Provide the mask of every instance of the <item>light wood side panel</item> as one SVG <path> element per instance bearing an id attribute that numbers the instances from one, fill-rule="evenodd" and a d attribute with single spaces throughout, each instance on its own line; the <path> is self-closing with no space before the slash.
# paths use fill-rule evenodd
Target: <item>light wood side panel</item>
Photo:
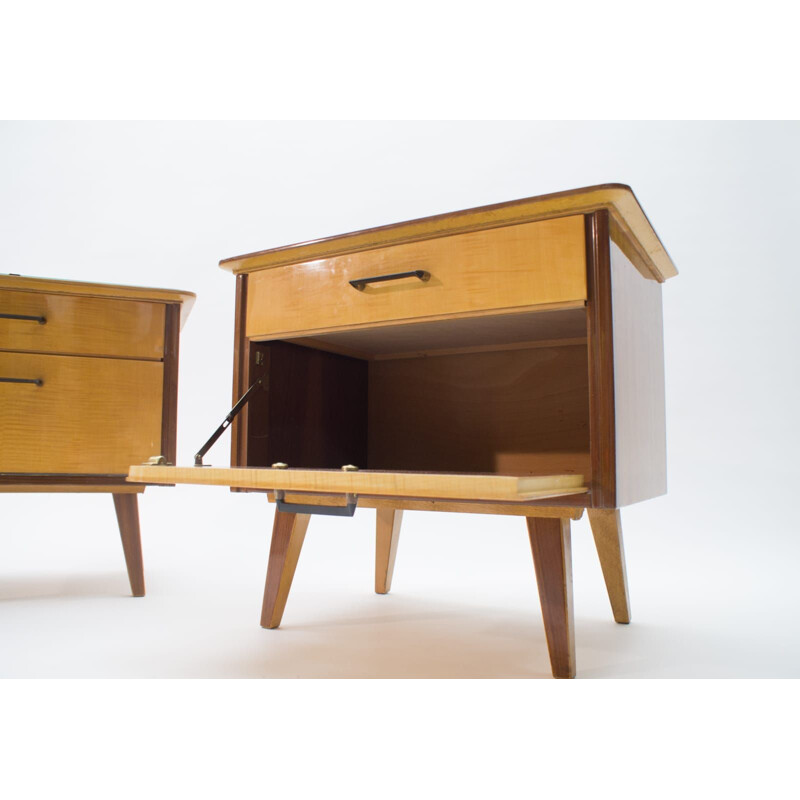
<path id="1" fill-rule="evenodd" d="M 40 379 L 44 385 L 0 383 L 0 472 L 23 473 L 83 473 L 126 474 L 131 463 L 140 463 L 160 451 L 163 377 L 163 366 L 161 362 L 0 352 L 0 377 Z"/>
<path id="2" fill-rule="evenodd" d="M 583 217 L 575 216 L 410 243 L 251 273 L 248 287 L 246 332 L 249 338 L 266 338 L 407 319 L 439 318 L 448 315 L 586 300 L 585 239 Z M 423 269 L 431 274 L 426 282 L 413 277 L 370 285 L 360 291 L 350 286 L 350 280 Z"/>
<path id="3" fill-rule="evenodd" d="M 664 494 L 666 490 L 666 436 L 664 354 L 661 285 L 644 278 L 613 241 L 610 246 L 614 369 L 614 396 L 616 471 L 616 508 Z"/>
<path id="4" fill-rule="evenodd" d="M 315 493 L 362 494 L 398 497 L 480 500 L 505 500 L 510 501 L 582 494 L 586 491 L 583 475 L 556 475 L 529 477 L 490 475 L 400 472 L 390 472 L 253 468 L 236 468 L 148 466 L 134 464 L 130 467 L 128 480 L 142 483 L 216 485 L 265 490 L 304 491 Z"/>
<path id="5" fill-rule="evenodd" d="M 0 290 L 0 314 L 10 314 L 42 317 L 47 321 L 43 324 L 34 321 L 0 318 L 0 349 L 12 351 L 28 351 L 150 359 L 161 359 L 164 355 L 165 306 L 161 303 L 142 302 L 34 292 Z"/>

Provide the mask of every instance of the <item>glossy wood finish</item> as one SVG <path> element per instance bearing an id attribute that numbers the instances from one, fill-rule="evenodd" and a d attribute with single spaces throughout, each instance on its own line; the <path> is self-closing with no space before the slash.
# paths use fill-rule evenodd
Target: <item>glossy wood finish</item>
<path id="1" fill-rule="evenodd" d="M 122 493 L 113 493 L 113 500 L 118 521 L 124 554 L 132 593 L 134 597 L 141 597 L 145 595 L 145 586 L 142 555 L 137 498 L 136 494 Z"/>
<path id="2" fill-rule="evenodd" d="M 551 664 L 553 676 L 557 678 L 574 678 L 576 673 L 573 608 L 570 522 L 566 519 L 527 518 L 527 523 Z"/>
<path id="3" fill-rule="evenodd" d="M 403 511 L 395 509 L 378 508 L 376 512 L 376 548 L 375 571 L 375 592 L 379 594 L 385 594 L 390 591 L 399 540 Z"/>
<path id="4" fill-rule="evenodd" d="M 634 266 L 612 241 L 610 248 L 610 263 L 613 316 L 612 321 L 614 386 L 616 506 L 624 506 L 664 494 L 667 490 L 665 386 L 661 285 L 651 281 L 642 280 Z"/>
<path id="5" fill-rule="evenodd" d="M 309 515 L 288 513 L 276 511 L 274 520 L 260 626 L 267 628 L 276 628 L 280 625 L 310 518 Z"/>
<path id="6" fill-rule="evenodd" d="M 160 360 L 163 356 L 165 305 L 160 303 L 5 290 L 0 290 L 0 313 L 40 316 L 46 319 L 45 325 L 36 322 L 0 318 L 0 341 L 3 350 L 104 356 Z"/>
<path id="7" fill-rule="evenodd" d="M 181 329 L 195 301 L 194 293 L 178 290 L 95 283 L 43 278 L 9 274 L 0 274 L 0 290 L 8 290 L 34 292 L 56 295 L 64 295 L 129 300 L 138 300 L 166 304 L 179 304 L 181 308 Z"/>
<path id="8" fill-rule="evenodd" d="M 306 261 L 322 259 L 346 253 L 358 252 L 445 236 L 580 214 L 590 214 L 599 210 L 606 210 L 613 222 L 612 233 L 616 241 L 624 241 L 624 249 L 637 253 L 636 258 L 645 274 L 661 282 L 677 274 L 675 267 L 629 186 L 622 184 L 603 184 L 438 215 L 298 244 L 271 249 L 226 259 L 219 265 L 236 273 L 246 272 Z"/>
<path id="9" fill-rule="evenodd" d="M 139 483 L 217 485 L 266 490 L 303 491 L 317 493 L 382 495 L 396 497 L 506 501 L 553 497 L 583 493 L 585 489 L 583 475 L 557 475 L 526 477 L 491 475 L 366 471 L 348 472 L 322 469 L 308 470 L 297 469 L 188 467 L 132 465 L 129 472 L 129 480 Z"/>
<path id="10" fill-rule="evenodd" d="M 630 608 L 620 514 L 619 509 L 588 509 L 588 515 L 611 605 L 615 622 L 626 624 L 630 622 Z"/>
<path id="11" fill-rule="evenodd" d="M 343 255 L 311 264 L 305 263 L 251 273 L 248 285 L 246 335 L 251 338 L 274 338 L 407 319 L 437 318 L 479 311 L 492 311 L 586 300 L 585 246 L 582 217 L 576 216 L 393 246 L 374 251 Z M 351 280 L 413 270 L 425 270 L 431 274 L 427 282 L 413 278 L 369 285 L 360 292 L 349 285 Z"/>
<path id="12" fill-rule="evenodd" d="M 161 430 L 163 366 L 161 362 L 0 352 L 0 376 L 42 379 L 43 386 L 0 383 L 0 472 L 67 473 L 127 473 L 130 464 L 142 462 L 162 448 Z"/>

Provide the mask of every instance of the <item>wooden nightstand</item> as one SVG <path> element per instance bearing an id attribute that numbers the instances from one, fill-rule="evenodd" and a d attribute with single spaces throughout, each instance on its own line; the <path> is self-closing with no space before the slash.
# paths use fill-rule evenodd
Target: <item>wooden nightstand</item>
<path id="1" fill-rule="evenodd" d="M 179 332 L 195 298 L 188 292 L 32 278 L 15 275 L 0 276 L 0 492 L 110 492 L 113 496 L 133 596 L 145 595 L 138 515 L 137 496 L 146 487 L 125 482 L 129 466 L 159 452 L 168 462 L 175 462 Z"/>
<path id="2" fill-rule="evenodd" d="M 279 626 L 310 514 L 351 514 L 356 506 L 377 508 L 376 592 L 389 590 L 403 508 L 526 516 L 554 676 L 575 675 L 569 522 L 588 511 L 616 621 L 630 620 L 619 508 L 666 492 L 664 385 L 661 283 L 677 272 L 629 187 L 612 184 L 484 207 L 252 254 L 221 262 L 238 276 L 234 364 L 234 399 L 261 379 L 232 429 L 232 468 L 133 467 L 131 478 L 147 482 L 226 484 L 238 489 L 267 491 L 277 504 L 261 622 L 268 628 Z"/>

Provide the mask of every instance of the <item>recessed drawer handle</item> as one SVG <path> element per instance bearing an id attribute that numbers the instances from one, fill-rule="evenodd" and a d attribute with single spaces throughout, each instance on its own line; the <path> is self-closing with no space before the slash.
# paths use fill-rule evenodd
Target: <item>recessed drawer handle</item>
<path id="1" fill-rule="evenodd" d="M 33 384 L 37 386 L 43 386 L 43 379 L 30 379 L 16 378 L 0 377 L 0 382 L 7 383 L 29 384 Z"/>
<path id="2" fill-rule="evenodd" d="M 359 291 L 363 291 L 367 284 L 401 279 L 411 277 L 415 277 L 424 282 L 430 279 L 430 273 L 424 270 L 414 270 L 410 271 L 359 279 L 349 281 L 350 285 Z"/>
<path id="3" fill-rule="evenodd" d="M 46 324 L 47 319 L 43 316 L 20 315 L 14 314 L 0 313 L 0 318 L 25 321 L 34 321 L 41 325 Z"/>

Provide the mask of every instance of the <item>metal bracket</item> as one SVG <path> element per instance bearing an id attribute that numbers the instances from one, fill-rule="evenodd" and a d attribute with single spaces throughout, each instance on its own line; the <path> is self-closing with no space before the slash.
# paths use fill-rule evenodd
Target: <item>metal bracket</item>
<path id="1" fill-rule="evenodd" d="M 307 514 L 315 514 L 331 516 L 353 517 L 357 506 L 358 499 L 356 495 L 349 494 L 345 494 L 346 506 L 331 506 L 295 503 L 287 503 L 284 499 L 284 491 L 276 489 L 275 494 L 276 505 L 277 511 L 281 512 Z"/>
<path id="2" fill-rule="evenodd" d="M 199 467 L 206 466 L 203 462 L 203 458 L 211 447 L 212 447 L 251 398 L 255 391 L 262 386 L 266 387 L 264 383 L 264 377 L 259 377 L 248 389 L 244 394 L 237 402 L 220 425 L 206 442 L 195 455 L 194 460 L 194 466 Z"/>

